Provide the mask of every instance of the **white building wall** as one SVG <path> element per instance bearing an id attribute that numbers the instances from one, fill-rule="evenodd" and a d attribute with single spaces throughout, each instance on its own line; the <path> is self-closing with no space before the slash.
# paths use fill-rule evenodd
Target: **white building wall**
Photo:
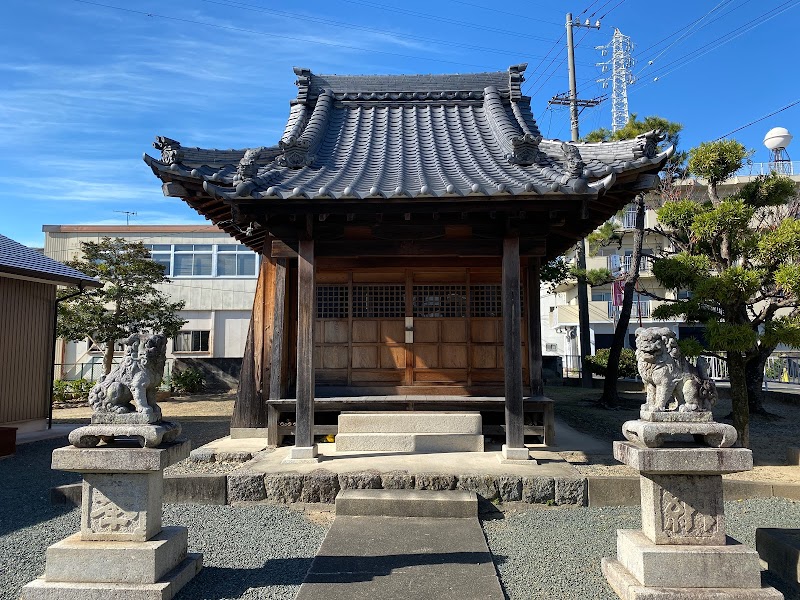
<path id="1" fill-rule="evenodd" d="M 186 307 L 179 314 L 188 321 L 183 327 L 183 331 L 209 331 L 209 351 L 175 352 L 173 339 L 167 345 L 168 358 L 241 358 L 243 354 L 256 287 L 258 270 L 257 263 L 252 275 L 240 276 L 173 276 L 168 283 L 158 286 L 173 302 L 184 301 Z M 145 244 L 164 245 L 202 244 L 223 245 L 238 244 L 228 234 L 211 226 L 194 226 L 44 226 L 45 237 L 44 254 L 63 262 L 80 256 L 80 242 L 90 241 L 99 242 L 104 237 L 121 237 L 131 241 L 140 241 Z M 67 342 L 57 348 L 56 362 L 66 364 L 103 362 L 100 352 L 88 352 L 89 345 L 84 342 Z M 214 265 L 220 254 L 214 252 Z M 64 373 L 65 378 L 71 373 Z"/>

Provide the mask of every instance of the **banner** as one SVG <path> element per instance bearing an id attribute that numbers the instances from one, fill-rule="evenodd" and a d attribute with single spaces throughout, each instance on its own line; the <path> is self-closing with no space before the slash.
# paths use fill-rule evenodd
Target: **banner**
<path id="1" fill-rule="evenodd" d="M 616 280 L 612 282 L 612 306 L 622 306 L 623 302 L 624 292 L 624 280 Z"/>

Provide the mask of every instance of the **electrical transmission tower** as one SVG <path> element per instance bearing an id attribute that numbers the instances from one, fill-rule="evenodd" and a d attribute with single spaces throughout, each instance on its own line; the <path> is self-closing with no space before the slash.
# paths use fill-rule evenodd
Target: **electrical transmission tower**
<path id="1" fill-rule="evenodd" d="M 625 127 L 629 120 L 627 92 L 627 86 L 632 84 L 636 81 L 632 71 L 635 62 L 631 55 L 634 46 L 629 37 L 622 34 L 616 27 L 610 43 L 596 48 L 601 51 L 602 56 L 606 56 L 611 48 L 611 60 L 596 64 L 604 74 L 611 68 L 611 75 L 597 80 L 604 88 L 608 86 L 608 82 L 611 81 L 612 89 L 612 133 Z"/>

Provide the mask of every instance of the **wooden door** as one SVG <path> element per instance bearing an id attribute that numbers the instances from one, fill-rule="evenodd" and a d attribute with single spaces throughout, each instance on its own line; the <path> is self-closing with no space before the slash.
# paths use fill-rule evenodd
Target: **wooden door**
<path id="1" fill-rule="evenodd" d="M 317 273 L 317 319 L 315 325 L 316 376 L 318 384 L 375 387 L 410 386 L 497 386 L 503 384 L 503 333 L 500 275 L 499 268 L 461 268 L 419 270 L 403 269 L 387 270 L 371 269 Z M 523 347 L 525 342 L 526 327 L 522 326 Z"/>

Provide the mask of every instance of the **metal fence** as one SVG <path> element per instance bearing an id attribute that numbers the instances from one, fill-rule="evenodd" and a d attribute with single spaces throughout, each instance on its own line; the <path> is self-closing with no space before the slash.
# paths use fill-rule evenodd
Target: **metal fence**
<path id="1" fill-rule="evenodd" d="M 800 356 L 775 354 L 767 359 L 764 374 L 764 385 L 768 388 L 770 383 L 791 384 L 800 385 Z M 720 381 L 728 381 L 729 377 L 727 362 L 723 359 L 718 357 L 704 357 L 707 373 L 710 379 Z M 579 378 L 581 374 L 581 361 L 579 355 L 562 355 L 563 370 L 562 375 L 566 378 Z"/>
<path id="2" fill-rule="evenodd" d="M 98 362 L 72 363 L 55 363 L 55 380 L 72 381 L 80 380 L 82 379 L 97 382 L 104 373 L 102 361 Z M 174 359 L 167 359 L 164 372 L 164 379 L 168 381 L 172 370 Z M 112 368 L 119 363 L 119 359 L 112 362 Z"/>
<path id="3" fill-rule="evenodd" d="M 767 175 L 776 170 L 776 164 L 771 162 L 755 162 L 744 165 L 735 175 L 740 176 L 748 176 Z M 800 161 L 782 161 L 778 166 L 779 173 L 786 175 L 800 175 Z"/>

